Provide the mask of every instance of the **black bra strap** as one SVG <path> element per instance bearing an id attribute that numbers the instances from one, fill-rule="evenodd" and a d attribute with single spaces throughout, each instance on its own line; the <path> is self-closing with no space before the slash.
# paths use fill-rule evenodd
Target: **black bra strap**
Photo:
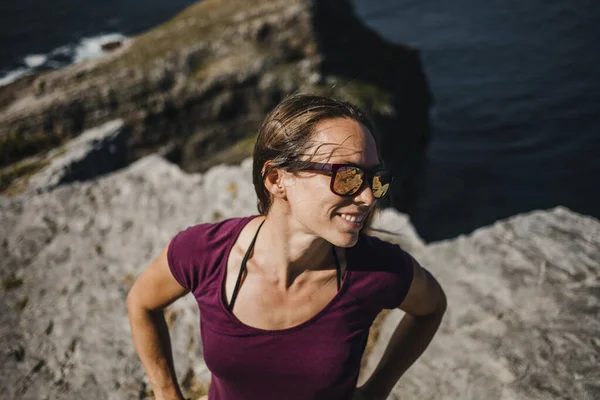
<path id="1" fill-rule="evenodd" d="M 250 254 L 253 248 L 259 232 L 262 226 L 266 220 L 263 220 L 259 226 L 246 252 L 242 261 L 240 269 L 234 289 L 231 300 L 228 307 L 229 311 L 233 310 L 233 306 L 237 297 L 243 274 L 246 269 L 246 264 Z M 333 255 L 336 266 L 337 289 L 339 291 L 341 284 L 341 269 L 336 250 L 335 246 L 332 246 L 333 251 Z"/>
<path id="2" fill-rule="evenodd" d="M 232 297 L 228 307 L 231 312 L 232 309 L 237 296 L 241 282 L 242 277 L 244 272 L 246 268 L 246 264 L 250 254 L 253 248 L 259 232 L 266 219 L 261 222 L 248 248 L 242 261 L 239 273 L 234 290 L 232 294 Z"/>

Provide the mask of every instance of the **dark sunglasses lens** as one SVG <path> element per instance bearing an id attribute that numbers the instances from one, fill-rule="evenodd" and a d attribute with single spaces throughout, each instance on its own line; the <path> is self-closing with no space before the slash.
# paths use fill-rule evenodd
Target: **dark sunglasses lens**
<path id="1" fill-rule="evenodd" d="M 373 178 L 372 186 L 372 190 L 374 197 L 378 199 L 384 197 L 388 192 L 392 181 L 392 177 L 390 173 L 381 171 L 375 174 Z"/>
<path id="2" fill-rule="evenodd" d="M 364 181 L 364 172 L 358 168 L 350 166 L 343 166 L 338 169 L 333 182 L 333 191 L 339 195 L 346 196 L 354 194 L 361 188 Z"/>

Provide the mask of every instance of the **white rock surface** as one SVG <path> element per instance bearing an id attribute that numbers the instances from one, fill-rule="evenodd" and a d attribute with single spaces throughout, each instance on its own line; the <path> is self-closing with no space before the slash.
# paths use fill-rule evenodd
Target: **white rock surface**
<path id="1" fill-rule="evenodd" d="M 140 160 L 126 169 L 94 181 L 62 185 L 51 191 L 17 198 L 0 197 L 1 279 L 20 279 L 22 287 L 0 292 L 0 303 L 4 310 L 0 318 L 0 338 L 8 345 L 1 357 L 0 393 L 9 393 L 10 399 L 138 398 L 143 389 L 143 374 L 132 346 L 125 302 L 127 292 L 134 279 L 152 260 L 176 232 L 196 223 L 252 213 L 256 209 L 250 177 L 250 161 L 238 167 L 218 167 L 203 175 L 186 175 L 177 167 L 155 155 Z M 173 343 L 180 378 L 192 368 L 201 379 L 207 379 L 199 345 L 198 312 L 193 298 L 189 297 L 172 306 L 174 322 Z M 27 303 L 22 311 L 17 304 L 27 298 Z"/>
<path id="2" fill-rule="evenodd" d="M 440 331 L 424 355 L 397 385 L 392 399 L 600 399 L 600 222 L 559 207 L 550 211 L 538 211 L 508 219 L 478 230 L 470 235 L 433 244 L 411 253 L 441 281 L 447 294 L 449 306 Z M 369 359 L 366 375 L 377 362 L 403 313 L 395 310 L 386 318 L 381 328 L 380 338 Z"/>
<path id="3" fill-rule="evenodd" d="M 5 399 L 143 399 L 145 378 L 131 341 L 125 301 L 131 283 L 176 232 L 196 223 L 256 213 L 254 190 L 251 181 L 251 160 L 246 160 L 239 166 L 219 166 L 202 175 L 189 175 L 157 156 L 147 156 L 123 170 L 93 180 L 61 185 L 49 191 L 12 198 L 0 197 L 0 277 L 5 285 L 0 292 L 0 340 L 4 343 L 0 356 L 0 392 Z M 437 275 L 447 291 L 450 306 L 441 331 L 423 358 L 402 378 L 398 391 L 404 399 L 502 399 L 599 398 L 598 360 L 600 356 L 598 270 L 600 227 L 598 221 L 561 208 L 514 218 L 482 229 L 469 236 L 425 246 L 405 217 L 388 209 L 379 217 L 377 227 L 400 233 L 391 235 Z M 190 295 L 169 308 L 174 352 L 179 378 L 192 374 L 202 381 L 210 377 L 202 360 L 197 307 Z M 385 323 L 370 364 L 378 357 L 400 313 L 392 313 Z"/>

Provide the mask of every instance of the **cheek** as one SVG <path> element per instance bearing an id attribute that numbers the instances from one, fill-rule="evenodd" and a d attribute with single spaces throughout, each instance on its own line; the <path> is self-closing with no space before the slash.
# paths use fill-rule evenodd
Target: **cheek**
<path id="1" fill-rule="evenodd" d="M 303 207 L 302 212 L 315 212 L 314 208 L 317 207 L 335 203 L 339 197 L 330 191 L 329 180 L 323 179 L 319 179 L 319 177 L 308 179 L 297 179 L 292 182 L 288 186 L 289 201 L 297 207 Z"/>

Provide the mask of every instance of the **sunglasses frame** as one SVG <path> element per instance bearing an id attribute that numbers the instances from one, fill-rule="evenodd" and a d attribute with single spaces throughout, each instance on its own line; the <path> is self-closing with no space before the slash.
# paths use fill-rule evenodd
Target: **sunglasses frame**
<path id="1" fill-rule="evenodd" d="M 387 196 L 390 191 L 394 178 L 389 170 L 382 166 L 378 166 L 373 168 L 367 168 L 351 163 L 340 164 L 330 163 L 324 163 L 304 161 L 294 161 L 285 163 L 284 167 L 290 167 L 298 171 L 307 171 L 322 172 L 331 175 L 330 190 L 335 194 L 342 197 L 350 197 L 354 196 L 362 191 L 367 181 L 374 197 L 378 200 Z M 335 180 L 338 170 L 343 167 L 351 167 L 360 170 L 366 178 L 358 189 L 354 192 L 350 194 L 343 194 L 337 193 L 334 189 Z M 389 186 L 384 195 L 380 197 L 376 197 L 373 188 L 373 180 L 377 172 L 385 172 L 390 174 Z"/>

